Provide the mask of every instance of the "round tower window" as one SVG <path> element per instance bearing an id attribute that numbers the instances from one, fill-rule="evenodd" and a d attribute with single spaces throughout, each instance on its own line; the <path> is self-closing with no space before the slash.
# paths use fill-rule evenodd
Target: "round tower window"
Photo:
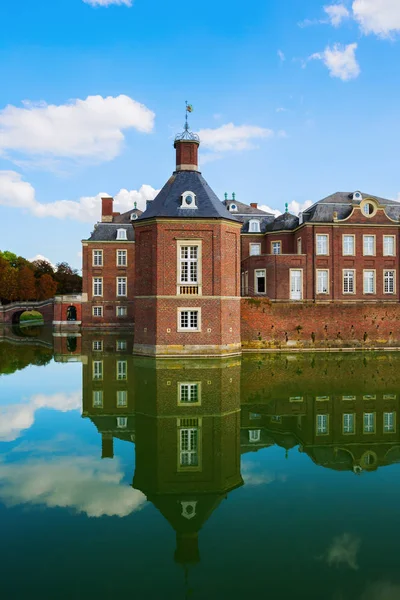
<path id="1" fill-rule="evenodd" d="M 193 197 L 189 195 L 187 196 L 186 196 L 185 200 L 186 204 L 191 205 L 193 201 Z"/>
<path id="2" fill-rule="evenodd" d="M 236 211 L 237 209 L 237 208 L 236 204 L 231 204 L 230 207 L 231 211 Z"/>
<path id="3" fill-rule="evenodd" d="M 375 212 L 375 206 L 370 202 L 366 202 L 363 206 L 363 214 L 368 217 L 372 216 Z"/>

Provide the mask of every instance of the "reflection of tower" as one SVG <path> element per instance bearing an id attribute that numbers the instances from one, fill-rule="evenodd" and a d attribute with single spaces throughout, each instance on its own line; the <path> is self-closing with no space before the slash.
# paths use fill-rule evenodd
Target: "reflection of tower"
<path id="1" fill-rule="evenodd" d="M 136 435 L 136 466 L 133 487 L 142 491 L 167 519 L 176 532 L 175 560 L 183 565 L 196 564 L 200 559 L 198 544 L 198 533 L 213 512 L 229 492 L 242 484 L 240 472 L 240 362 L 235 359 L 215 363 L 208 361 L 191 363 L 135 359 Z"/>

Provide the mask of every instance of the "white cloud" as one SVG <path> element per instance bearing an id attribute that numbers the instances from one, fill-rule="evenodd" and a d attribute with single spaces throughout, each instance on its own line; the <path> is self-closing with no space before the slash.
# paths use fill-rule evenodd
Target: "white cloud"
<path id="1" fill-rule="evenodd" d="M 335 44 L 332 48 L 328 46 L 322 53 L 316 53 L 309 57 L 309 60 L 317 59 L 322 61 L 328 69 L 331 77 L 335 77 L 339 78 L 343 81 L 348 81 L 357 78 L 360 73 L 360 68 L 355 55 L 355 52 L 358 46 L 356 42 L 343 47 L 339 44 Z"/>
<path id="2" fill-rule="evenodd" d="M 45 261 L 49 263 L 54 268 L 55 268 L 55 264 L 52 263 L 51 260 L 44 256 L 40 254 L 38 254 L 34 257 L 27 260 L 30 262 L 41 261 Z"/>
<path id="3" fill-rule="evenodd" d="M 283 474 L 278 474 L 268 471 L 264 470 L 259 464 L 249 463 L 242 461 L 241 472 L 245 485 L 250 486 L 266 485 L 274 482 L 278 481 L 282 483 L 287 481 L 287 476 Z"/>
<path id="4" fill-rule="evenodd" d="M 279 49 L 277 52 L 277 54 L 281 62 L 284 62 L 286 59 L 285 54 Z"/>
<path id="5" fill-rule="evenodd" d="M 323 558 L 325 559 L 329 566 L 338 566 L 342 564 L 345 565 L 354 570 L 358 570 L 357 557 L 361 542 L 360 539 L 353 535 L 348 533 L 343 534 L 334 538 L 331 545 L 328 548 Z"/>
<path id="6" fill-rule="evenodd" d="M 276 112 L 288 112 L 288 109 L 287 109 L 283 107 L 278 107 L 276 110 Z"/>
<path id="7" fill-rule="evenodd" d="M 21 175 L 14 171 L 0 171 L 0 205 L 27 210 L 37 217 L 52 217 L 60 219 L 71 219 L 90 223 L 100 220 L 101 210 L 101 197 L 105 193 L 100 193 L 94 196 L 81 197 L 78 201 L 60 200 L 48 203 L 41 203 L 36 199 L 35 190 L 31 184 L 22 180 Z M 135 200 L 139 209 L 144 210 L 147 199 L 152 200 L 159 192 L 149 185 L 142 185 L 139 190 L 129 190 L 122 189 L 116 194 L 114 208 L 116 212 L 124 212 L 133 208 Z"/>
<path id="8" fill-rule="evenodd" d="M 123 5 L 129 7 L 131 7 L 133 3 L 133 0 L 83 0 L 83 2 L 92 6 L 97 7 L 107 7 L 111 5 Z"/>
<path id="9" fill-rule="evenodd" d="M 99 96 L 88 96 L 85 100 L 77 99 L 63 105 L 49 105 L 43 102 L 37 103 L 25 102 L 22 108 L 9 105 L 0 111 L 0 154 L 14 159 L 16 154 L 26 154 L 32 157 L 49 157 L 50 164 L 53 158 L 80 160 L 84 159 L 99 162 L 111 160 L 119 154 L 124 140 L 124 130 L 133 129 L 143 133 L 149 133 L 153 130 L 155 114 L 144 105 L 125 95 L 104 98 Z"/>
<path id="10" fill-rule="evenodd" d="M 215 129 L 203 129 L 198 132 L 201 140 L 202 146 L 215 152 L 234 151 L 246 150 L 254 148 L 252 140 L 257 139 L 263 139 L 271 137 L 275 134 L 272 130 L 256 126 L 245 125 L 237 126 L 232 123 L 229 123 Z"/>
<path id="11" fill-rule="evenodd" d="M 400 31 L 400 4 L 398 0 L 354 0 L 352 5 L 353 15 L 355 19 L 359 24 L 362 30 L 366 34 L 373 33 L 382 37 L 387 37 L 392 34 Z"/>
<path id="12" fill-rule="evenodd" d="M 28 401 L 18 404 L 0 405 L 0 442 L 16 440 L 21 435 L 23 431 L 30 428 L 34 423 L 36 411 L 42 408 L 54 409 L 63 412 L 81 409 L 81 405 L 82 391 L 77 391 L 69 394 L 59 393 L 51 395 L 38 394 L 31 397 Z"/>
<path id="13" fill-rule="evenodd" d="M 324 12 L 328 15 L 330 23 L 337 28 L 341 24 L 343 20 L 350 17 L 350 13 L 346 6 L 342 4 L 334 4 L 332 5 L 324 6 Z"/>
<path id="14" fill-rule="evenodd" d="M 288 204 L 288 211 L 292 214 L 298 216 L 300 212 L 302 212 L 308 208 L 313 204 L 308 200 L 303 203 L 300 203 L 296 201 L 293 201 Z M 260 205 L 259 207 L 260 209 L 273 214 L 277 217 L 282 214 L 282 211 L 272 208 L 267 205 Z"/>
<path id="15" fill-rule="evenodd" d="M 88 456 L 60 456 L 42 459 L 31 459 L 26 461 L 6 463 L 0 461 L 0 500 L 8 507 L 24 505 L 71 508 L 90 517 L 113 516 L 124 517 L 142 508 L 147 498 L 140 492 L 123 483 L 123 474 L 119 467 L 119 460 L 105 461 Z"/>

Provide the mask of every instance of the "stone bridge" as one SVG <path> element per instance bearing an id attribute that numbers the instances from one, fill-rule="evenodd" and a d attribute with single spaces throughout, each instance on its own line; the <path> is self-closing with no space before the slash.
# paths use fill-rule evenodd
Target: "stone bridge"
<path id="1" fill-rule="evenodd" d="M 26 311 L 30 311 L 34 310 L 40 312 L 42 315 L 45 323 L 51 324 L 54 319 L 54 298 L 37 302 L 16 302 L 5 305 L 0 305 L 0 324 L 18 324 L 21 314 Z"/>

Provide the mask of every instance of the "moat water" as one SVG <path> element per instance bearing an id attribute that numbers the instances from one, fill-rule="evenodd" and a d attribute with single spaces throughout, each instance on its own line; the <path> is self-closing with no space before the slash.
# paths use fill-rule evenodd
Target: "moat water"
<path id="1" fill-rule="evenodd" d="M 253 354 L 225 360 L 155 360 L 132 357 L 132 337 L 122 334 L 90 333 L 80 337 L 54 337 L 48 330 L 0 331 L 0 555 L 2 570 L 2 599 L 112 599 L 128 597 L 138 599 L 232 599 L 253 598 L 325 600 L 400 600 L 399 540 L 400 529 L 400 354 Z"/>

